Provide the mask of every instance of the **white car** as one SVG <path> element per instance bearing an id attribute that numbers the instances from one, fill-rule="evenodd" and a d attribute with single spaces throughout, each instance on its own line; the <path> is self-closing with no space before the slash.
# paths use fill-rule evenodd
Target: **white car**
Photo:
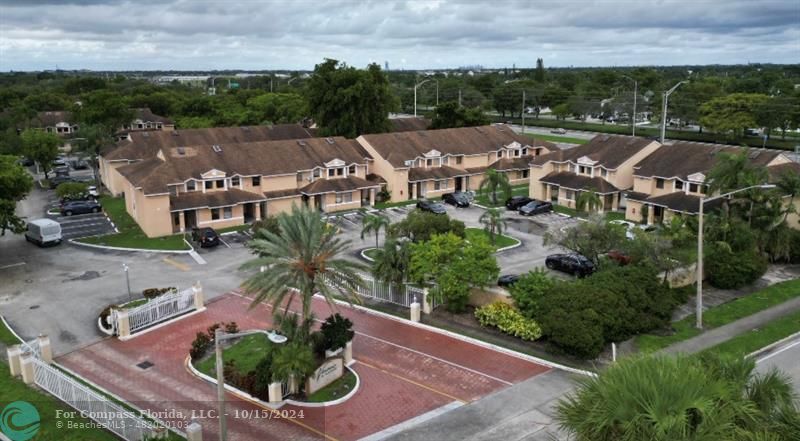
<path id="1" fill-rule="evenodd" d="M 557 128 L 552 130 L 551 129 L 551 133 L 558 134 L 566 134 L 566 130 L 562 128 Z"/>
<path id="2" fill-rule="evenodd" d="M 89 186 L 87 189 L 89 195 L 96 198 L 99 197 L 99 193 L 96 186 Z"/>
<path id="3" fill-rule="evenodd" d="M 632 222 L 624 220 L 613 220 L 608 222 L 609 224 L 625 226 L 626 230 L 626 238 L 630 240 L 634 239 L 635 237 L 633 230 L 637 226 Z"/>

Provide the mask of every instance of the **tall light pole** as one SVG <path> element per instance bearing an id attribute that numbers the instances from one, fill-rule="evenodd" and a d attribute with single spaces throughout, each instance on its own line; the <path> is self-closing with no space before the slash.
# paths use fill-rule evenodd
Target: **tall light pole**
<path id="1" fill-rule="evenodd" d="M 698 238 L 697 249 L 698 257 L 696 271 L 697 286 L 696 295 L 696 329 L 702 329 L 702 317 L 703 309 L 702 305 L 703 293 L 703 249 L 704 227 L 704 205 L 708 202 L 730 196 L 737 193 L 757 188 L 762 189 L 767 189 L 774 188 L 777 186 L 770 184 L 762 184 L 739 189 L 720 195 L 708 198 L 700 197 L 699 201 L 698 222 Z"/>
<path id="2" fill-rule="evenodd" d="M 524 89 L 522 91 L 522 105 L 521 112 L 522 128 L 521 133 L 525 133 L 525 110 L 526 93 Z"/>
<path id="3" fill-rule="evenodd" d="M 635 131 L 636 121 L 637 111 L 636 113 L 637 107 L 638 83 L 638 81 L 631 77 L 626 75 L 622 75 L 622 77 L 629 79 L 634 82 L 633 108 L 632 121 L 632 136 L 635 136 Z M 662 138 L 662 144 L 663 142 L 663 136 Z"/>
<path id="4" fill-rule="evenodd" d="M 669 90 L 664 92 L 663 103 L 662 117 L 661 138 L 661 143 L 663 144 L 665 140 L 666 122 L 667 111 L 668 99 L 671 94 L 680 86 L 685 83 L 689 82 L 687 79 L 678 83 Z"/>
<path id="5" fill-rule="evenodd" d="M 285 343 L 287 338 L 274 332 L 270 332 L 261 330 L 255 330 L 236 333 L 228 333 L 218 327 L 215 331 L 214 346 L 215 344 L 215 361 L 217 386 L 219 433 L 219 437 L 220 441 L 227 441 L 227 429 L 225 407 L 224 368 L 221 343 L 222 341 L 246 336 L 256 334 L 266 334 L 271 342 L 278 344 Z"/>
<path id="6" fill-rule="evenodd" d="M 129 278 L 129 268 L 127 264 L 123 262 L 123 269 L 125 273 L 127 289 L 129 297 L 129 301 L 132 301 L 132 297 Z"/>
<path id="7" fill-rule="evenodd" d="M 436 84 L 436 104 L 438 107 L 438 80 L 434 79 L 428 78 L 414 85 L 414 117 L 417 117 L 417 89 L 429 81 L 434 81 Z"/>

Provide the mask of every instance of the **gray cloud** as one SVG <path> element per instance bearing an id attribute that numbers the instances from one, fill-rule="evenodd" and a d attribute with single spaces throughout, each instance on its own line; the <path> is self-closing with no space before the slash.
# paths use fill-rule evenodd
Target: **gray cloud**
<path id="1" fill-rule="evenodd" d="M 517 1 L 511 0 L 349 1 L 345 0 L 257 1 L 122 0 L 116 1 L 0 1 L 0 70 L 18 70 L 62 68 L 119 69 L 203 69 L 226 68 L 257 69 L 309 69 L 325 57 L 341 59 L 358 66 L 388 60 L 393 68 L 437 68 L 473 64 L 488 66 L 532 66 L 538 56 L 549 66 L 689 64 L 760 62 L 796 63 L 800 58 L 800 4 L 796 1 L 701 0 L 603 1 Z"/>

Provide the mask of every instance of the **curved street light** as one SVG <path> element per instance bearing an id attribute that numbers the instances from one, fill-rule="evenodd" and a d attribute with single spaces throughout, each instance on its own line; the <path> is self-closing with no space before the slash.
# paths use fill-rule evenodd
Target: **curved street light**
<path id="1" fill-rule="evenodd" d="M 626 78 L 634 82 L 633 108 L 632 123 L 632 136 L 635 136 L 636 117 L 637 113 L 636 114 L 637 103 L 638 85 L 638 81 L 631 77 L 627 75 L 622 75 L 622 77 Z M 663 142 L 663 135 L 662 137 L 662 144 Z"/>
<path id="2" fill-rule="evenodd" d="M 436 85 L 436 106 L 438 106 L 439 100 L 439 92 L 438 79 L 428 78 L 414 85 L 414 117 L 417 118 L 417 89 L 423 85 L 427 82 L 434 81 Z"/>
<path id="3" fill-rule="evenodd" d="M 685 83 L 689 83 L 689 80 L 685 80 L 679 82 L 670 89 L 664 92 L 663 103 L 662 119 L 661 138 L 661 144 L 664 144 L 665 138 L 666 124 L 666 120 L 668 100 L 669 96 L 680 86 Z"/>

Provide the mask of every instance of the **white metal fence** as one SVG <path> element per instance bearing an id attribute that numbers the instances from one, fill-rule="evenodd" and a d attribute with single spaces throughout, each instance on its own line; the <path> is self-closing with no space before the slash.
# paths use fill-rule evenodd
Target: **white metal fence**
<path id="1" fill-rule="evenodd" d="M 181 291 L 177 291 L 161 295 L 140 306 L 133 308 L 127 310 L 129 323 L 129 329 L 131 334 L 194 309 L 195 305 L 194 292 L 192 288 Z M 112 313 L 112 321 L 116 329 L 118 317 L 115 309 Z"/>
<path id="2" fill-rule="evenodd" d="M 41 349 L 39 340 L 40 339 L 36 338 L 27 342 L 23 342 L 20 344 L 24 351 L 29 352 L 36 358 L 39 359 L 41 358 Z"/>
<path id="3" fill-rule="evenodd" d="M 127 441 L 140 441 L 151 434 L 157 426 L 152 422 L 142 418 L 133 411 L 128 410 L 104 396 L 79 383 L 64 373 L 53 367 L 48 365 L 39 358 L 33 358 L 35 383 L 40 387 L 77 410 L 83 415 L 90 418 Z"/>
<path id="4" fill-rule="evenodd" d="M 408 307 L 413 303 L 415 299 L 421 304 L 424 300 L 424 292 L 423 288 L 418 287 L 407 284 L 403 284 L 400 288 L 391 284 L 378 280 L 370 274 L 361 273 L 360 276 L 364 282 L 363 286 L 358 286 L 355 290 L 358 295 L 364 297 Z M 334 275 L 334 277 L 325 276 L 323 279 L 326 284 L 335 288 L 344 286 Z M 436 307 L 437 303 L 429 296 L 432 302 L 431 307 Z"/>

